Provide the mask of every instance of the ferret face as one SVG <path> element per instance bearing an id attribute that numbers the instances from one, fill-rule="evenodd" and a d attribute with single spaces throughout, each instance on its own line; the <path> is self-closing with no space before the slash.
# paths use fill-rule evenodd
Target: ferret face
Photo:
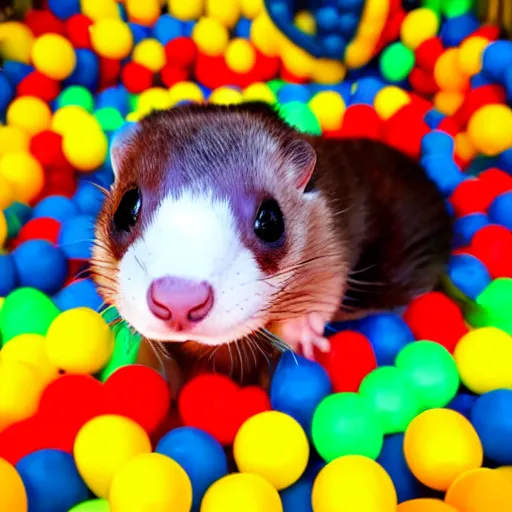
<path id="1" fill-rule="evenodd" d="M 271 318 L 274 306 L 286 292 L 286 287 L 293 275 L 293 266 L 301 261 L 307 240 L 306 226 L 315 204 L 315 192 L 304 192 L 315 164 L 315 153 L 308 143 L 299 139 L 282 140 L 263 123 L 248 116 L 185 110 L 181 112 L 169 111 L 155 114 L 121 134 L 111 148 L 116 180 L 99 219 L 93 265 L 99 286 L 108 301 L 115 304 L 123 317 L 146 338 L 165 341 L 181 341 L 192 340 L 211 345 L 233 341 L 265 326 Z"/>

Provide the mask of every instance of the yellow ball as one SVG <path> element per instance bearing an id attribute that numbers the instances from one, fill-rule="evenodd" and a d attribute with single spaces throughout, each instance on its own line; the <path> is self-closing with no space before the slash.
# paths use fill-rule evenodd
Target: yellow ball
<path id="1" fill-rule="evenodd" d="M 459 50 L 458 48 L 447 48 L 437 60 L 434 67 L 434 78 L 437 84 L 442 90 L 463 92 L 469 87 L 469 77 L 460 69 L 458 64 L 459 60 L 458 54 Z"/>
<path id="2" fill-rule="evenodd" d="M 345 78 L 346 72 L 346 67 L 339 61 L 328 59 L 318 59 L 312 71 L 312 79 L 317 83 L 329 85 L 340 83 Z"/>
<path id="3" fill-rule="evenodd" d="M 459 132 L 455 137 L 455 153 L 461 158 L 466 161 L 470 161 L 477 156 L 477 151 L 470 139 L 467 132 Z"/>
<path id="4" fill-rule="evenodd" d="M 211 485 L 205 494 L 201 503 L 200 512 L 283 512 L 281 500 L 277 491 L 271 484 L 259 475 L 244 473 L 233 473 L 218 480 Z"/>
<path id="5" fill-rule="evenodd" d="M 482 468 L 469 471 L 458 477 L 449 488 L 445 497 L 445 502 L 451 505 L 457 510 L 463 512 L 510 512 L 512 509 L 512 481 L 508 480 L 504 475 L 497 471 L 486 468 Z"/>
<path id="6" fill-rule="evenodd" d="M 120 19 L 105 18 L 98 21 L 92 25 L 90 29 L 91 43 L 93 48 L 99 55 L 104 57 L 118 60 L 123 59 L 129 55 L 133 46 L 133 37 L 128 25 Z"/>
<path id="7" fill-rule="evenodd" d="M 214 56 L 220 55 L 224 53 L 227 47 L 229 40 L 229 34 L 227 29 L 221 22 L 214 18 L 210 17 L 202 17 L 194 26 L 192 33 L 192 38 L 201 52 L 207 55 Z"/>
<path id="8" fill-rule="evenodd" d="M 438 15 L 432 10 L 426 7 L 412 10 L 407 14 L 402 23 L 400 29 L 400 36 L 404 45 L 413 51 L 425 41 L 437 35 L 439 28 L 440 21 Z"/>
<path id="9" fill-rule="evenodd" d="M 40 375 L 28 365 L 17 361 L 0 361 L 0 431 L 9 425 L 27 418 L 33 415 L 37 410 L 42 392 L 44 388 L 44 383 Z"/>
<path id="10" fill-rule="evenodd" d="M 183 468 L 171 458 L 158 453 L 145 453 L 137 455 L 125 464 L 114 474 L 109 493 L 109 501 L 111 512 L 138 512 L 146 510 L 153 512 L 189 512 L 192 504 L 192 488 L 190 480 Z"/>
<path id="11" fill-rule="evenodd" d="M 155 73 L 159 72 L 166 64 L 166 57 L 163 45 L 158 40 L 149 38 L 141 41 L 134 48 L 132 55 L 132 60 L 146 67 Z"/>
<path id="12" fill-rule="evenodd" d="M 385 86 L 376 95 L 374 101 L 374 108 L 382 120 L 387 120 L 401 108 L 411 102 L 410 97 L 404 90 L 396 86 Z"/>
<path id="13" fill-rule="evenodd" d="M 255 82 L 250 85 L 244 90 L 242 94 L 245 101 L 261 101 L 265 102 L 269 104 L 274 104 L 277 100 L 275 95 L 271 88 L 265 83 L 261 82 Z"/>
<path id="14" fill-rule="evenodd" d="M 145 0 L 142 2 L 139 0 L 125 0 L 125 5 L 129 19 L 134 22 L 141 25 L 151 27 L 156 22 L 160 15 L 161 9 L 159 0 Z"/>
<path id="15" fill-rule="evenodd" d="M 67 132 L 80 130 L 85 125 L 90 126 L 95 123 L 95 119 L 82 107 L 74 105 L 69 105 L 58 109 L 54 114 L 51 123 L 51 130 L 56 132 L 64 136 Z"/>
<path id="16" fill-rule="evenodd" d="M 359 68 L 365 65 L 371 57 L 373 53 L 374 45 L 370 43 L 364 39 L 355 40 L 348 44 L 345 53 L 345 62 L 348 68 L 354 69 Z"/>
<path id="17" fill-rule="evenodd" d="M 289 41 L 282 41 L 281 55 L 284 66 L 290 72 L 296 76 L 301 77 L 310 77 L 316 65 L 315 59 L 309 55 L 306 51 Z"/>
<path id="18" fill-rule="evenodd" d="M 28 509 L 28 505 L 26 493 L 22 479 L 14 467 L 4 459 L 0 458 L 0 512 L 27 512 Z"/>
<path id="19" fill-rule="evenodd" d="M 482 68 L 482 58 L 483 52 L 489 43 L 489 40 L 479 36 L 475 36 L 467 39 L 461 43 L 457 56 L 458 60 L 458 66 L 462 72 L 469 76 L 472 76 L 480 72 Z"/>
<path id="20" fill-rule="evenodd" d="M 174 84 L 169 90 L 169 94 L 171 105 L 171 107 L 182 101 L 186 100 L 199 103 L 203 102 L 204 98 L 203 92 L 199 86 L 193 82 L 185 81 Z"/>
<path id="21" fill-rule="evenodd" d="M 7 124 L 11 126 L 17 127 L 23 130 L 30 135 L 35 135 L 49 128 L 52 115 L 49 107 L 44 101 L 36 97 L 30 96 L 24 96 L 15 99 L 8 107 L 6 115 Z"/>
<path id="22" fill-rule="evenodd" d="M 341 95 L 334 91 L 319 91 L 309 102 L 309 106 L 311 110 L 317 118 L 323 130 L 338 130 L 341 126 L 346 107 L 345 103 Z"/>
<path id="23" fill-rule="evenodd" d="M 30 64 L 32 48 L 35 39 L 33 34 L 29 27 L 21 22 L 13 21 L 3 21 L 0 25 L 0 56 L 4 59 Z"/>
<path id="24" fill-rule="evenodd" d="M 0 211 L 0 247 L 3 247 L 7 239 L 8 232 L 8 228 L 6 219 L 4 214 L 3 211 Z M 0 187 L 4 184 L 0 183 Z"/>
<path id="25" fill-rule="evenodd" d="M 108 148 L 108 140 L 105 134 L 99 127 L 86 126 L 78 126 L 64 135 L 62 145 L 63 152 L 67 160 L 77 169 L 84 172 L 93 171 L 103 164 L 107 156 Z"/>
<path id="26" fill-rule="evenodd" d="M 305 470 L 309 456 L 309 445 L 307 437 L 299 423 L 292 417 L 278 411 L 265 411 L 250 418 L 241 426 L 235 438 L 233 448 L 234 458 L 239 470 L 244 473 L 251 473 L 260 475 L 268 481 L 278 490 L 288 487 L 298 480 Z"/>
<path id="27" fill-rule="evenodd" d="M 424 412 L 412 420 L 405 433 L 404 442 L 404 453 L 408 466 L 416 478 L 425 485 L 439 491 L 445 491 L 457 477 L 466 471 L 480 467 L 483 460 L 483 451 L 481 442 L 475 430 L 469 421 L 458 412 L 448 409 L 432 409 Z"/>
<path id="28" fill-rule="evenodd" d="M 498 472 L 506 478 L 512 483 L 512 466 L 501 466 L 497 468 L 494 470 Z"/>
<path id="29" fill-rule="evenodd" d="M 199 19 L 204 12 L 205 4 L 204 6 L 205 0 L 190 0 L 186 1 L 178 0 L 168 0 L 168 10 L 171 15 L 181 20 L 186 21 L 195 20 Z"/>
<path id="30" fill-rule="evenodd" d="M 316 35 L 316 20 L 314 16 L 308 11 L 300 11 L 295 15 L 294 22 L 295 26 L 300 30 L 305 33 L 309 35 Z"/>
<path id="31" fill-rule="evenodd" d="M 36 39 L 32 49 L 32 61 L 35 68 L 45 75 L 55 80 L 63 80 L 70 76 L 74 70 L 76 65 L 76 55 L 73 47 L 69 40 L 59 34 L 49 33 L 43 35 Z"/>
<path id="32" fill-rule="evenodd" d="M 243 17 L 253 20 L 264 10 L 264 4 L 263 0 L 240 0 L 241 8 L 241 12 Z"/>
<path id="33" fill-rule="evenodd" d="M 235 38 L 228 45 L 225 56 L 228 67 L 232 70 L 238 73 L 247 73 L 254 67 L 256 60 L 256 54 L 253 46 L 248 40 L 241 38 Z"/>
<path id="34" fill-rule="evenodd" d="M 172 105 L 172 100 L 167 89 L 159 87 L 155 87 L 143 91 L 139 96 L 137 103 L 137 112 L 146 115 L 155 110 L 164 110 L 170 108 Z"/>
<path id="35" fill-rule="evenodd" d="M 446 115 L 453 115 L 459 108 L 464 100 L 465 96 L 463 92 L 443 90 L 436 93 L 434 97 L 434 105 L 437 110 Z"/>
<path id="36" fill-rule="evenodd" d="M 267 56 L 274 57 L 280 55 L 279 43 L 282 39 L 279 32 L 266 12 L 264 11 L 257 15 L 251 25 L 250 34 L 250 38 L 253 43 L 261 52 Z"/>
<path id="37" fill-rule="evenodd" d="M 0 158 L 0 180 L 5 180 L 13 187 L 16 200 L 21 202 L 28 203 L 35 199 L 43 189 L 45 180 L 44 175 L 44 171 L 38 160 L 29 153 L 20 151 L 6 154 Z"/>
<path id="38" fill-rule="evenodd" d="M 120 19 L 120 15 L 119 8 L 115 0 L 81 0 L 81 13 L 85 15 L 95 22 L 100 20 L 109 18 L 114 19 Z"/>
<path id="39" fill-rule="evenodd" d="M 420 498 L 400 503 L 397 508 L 397 512 L 459 512 L 451 506 L 439 500 L 430 498 Z"/>
<path id="40" fill-rule="evenodd" d="M 499 388 L 512 388 L 512 336 L 494 327 L 483 327 L 469 332 L 461 338 L 454 350 L 454 358 L 462 381 L 467 388 L 480 395 Z"/>
<path id="41" fill-rule="evenodd" d="M 495 104 L 490 104 L 479 109 L 474 113 L 469 121 L 467 131 L 476 149 L 481 153 L 488 156 L 495 156 L 512 147 L 512 112 L 511 108 L 505 105 Z"/>
<path id="42" fill-rule="evenodd" d="M 236 24 L 240 17 L 241 11 L 240 0 L 206 0 L 206 15 L 215 18 L 219 21 L 226 27 L 232 29 Z"/>
<path id="43" fill-rule="evenodd" d="M 366 457 L 358 455 L 347 455 L 335 459 L 321 469 L 314 482 L 312 493 L 313 512 L 395 512 L 397 504 L 397 495 L 391 479 L 385 470 L 376 462 Z"/>
<path id="44" fill-rule="evenodd" d="M 221 105 L 236 104 L 242 103 L 243 99 L 242 93 L 235 89 L 227 86 L 223 86 L 218 88 L 213 91 L 208 99 L 209 103 Z"/>
<path id="45" fill-rule="evenodd" d="M 25 151 L 29 151 L 30 138 L 26 131 L 17 126 L 0 126 L 0 156 L 1 156 L 8 152 Z"/>
<path id="46" fill-rule="evenodd" d="M 97 497 L 106 498 L 109 492 L 112 480 L 118 470 L 137 455 L 151 452 L 151 443 L 148 435 L 138 423 L 126 417 L 114 415 L 102 415 L 94 418 L 85 424 L 77 434 L 74 444 L 73 452 L 78 471 L 87 485 Z"/>
<path id="47" fill-rule="evenodd" d="M 62 313 L 53 321 L 48 330 L 45 340 L 45 347 L 48 358 L 53 365 L 70 373 L 91 374 L 95 373 L 104 367 L 112 354 L 113 346 L 113 335 L 107 324 L 100 314 L 89 308 L 82 307 L 68 310 Z"/>

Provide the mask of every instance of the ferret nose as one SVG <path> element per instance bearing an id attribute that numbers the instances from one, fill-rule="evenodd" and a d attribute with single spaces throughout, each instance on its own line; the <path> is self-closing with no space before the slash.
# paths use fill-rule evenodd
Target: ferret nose
<path id="1" fill-rule="evenodd" d="M 205 282 L 199 282 L 171 276 L 166 276 L 153 281 L 148 289 L 147 299 L 150 311 L 158 318 L 165 321 L 171 321 L 175 329 L 181 330 L 192 323 L 197 323 L 203 320 L 209 313 L 213 307 L 214 299 L 213 289 L 209 283 Z"/>

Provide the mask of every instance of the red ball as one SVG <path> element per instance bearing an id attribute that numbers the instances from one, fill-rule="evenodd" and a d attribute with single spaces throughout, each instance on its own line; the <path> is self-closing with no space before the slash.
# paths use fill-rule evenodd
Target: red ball
<path id="1" fill-rule="evenodd" d="M 263 53 L 256 48 L 255 47 L 255 52 L 256 58 L 254 67 L 254 71 L 255 81 L 263 81 L 265 82 L 273 79 L 278 76 L 281 63 L 279 57 L 274 57 L 268 56 Z"/>
<path id="2" fill-rule="evenodd" d="M 459 126 L 464 127 L 466 126 L 474 112 L 475 112 L 482 107 L 489 104 L 500 104 L 506 102 L 506 93 L 503 87 L 496 85 L 484 85 L 472 90 L 469 90 L 463 102 L 453 117 Z"/>
<path id="3" fill-rule="evenodd" d="M 55 100 L 60 92 L 60 84 L 59 82 L 48 77 L 39 71 L 35 70 L 30 73 L 21 80 L 18 85 L 16 91 L 18 96 L 35 96 L 47 102 Z"/>
<path id="4" fill-rule="evenodd" d="M 484 24 L 471 34 L 469 37 L 473 37 L 477 36 L 482 37 L 490 41 L 494 41 L 500 38 L 501 31 L 499 26 L 495 25 Z"/>
<path id="5" fill-rule="evenodd" d="M 439 124 L 436 129 L 437 130 L 442 131 L 454 137 L 462 130 L 453 117 L 444 117 Z"/>
<path id="6" fill-rule="evenodd" d="M 76 14 L 65 20 L 65 25 L 66 35 L 75 49 L 92 49 L 90 33 L 90 28 L 93 24 L 93 21 L 88 17 L 82 14 Z"/>
<path id="7" fill-rule="evenodd" d="M 169 88 L 173 85 L 182 81 L 185 81 L 189 79 L 189 73 L 187 69 L 175 67 L 171 65 L 167 64 L 160 72 L 160 78 L 164 85 Z"/>
<path id="8" fill-rule="evenodd" d="M 457 304 L 441 292 L 429 292 L 418 297 L 412 300 L 405 311 L 404 318 L 414 335 L 416 339 L 433 341 L 443 345 L 451 354 L 462 336 L 468 332 L 463 316 Z"/>
<path id="9" fill-rule="evenodd" d="M 124 66 L 121 75 L 121 80 L 123 84 L 130 93 L 135 94 L 140 93 L 152 86 L 153 82 L 153 72 L 141 64 L 131 61 Z"/>
<path id="10" fill-rule="evenodd" d="M 99 57 L 100 81 L 99 89 L 100 90 L 117 84 L 121 71 L 121 61 L 103 57 Z"/>
<path id="11" fill-rule="evenodd" d="M 286 82 L 291 83 L 300 84 L 304 84 L 308 82 L 309 78 L 306 76 L 302 76 L 296 75 L 289 71 L 282 63 L 280 71 L 280 78 Z"/>
<path id="12" fill-rule="evenodd" d="M 45 130 L 32 137 L 30 144 L 30 151 L 39 161 L 44 166 L 68 167 L 69 164 L 62 150 L 62 135 L 50 130 Z"/>
<path id="13" fill-rule="evenodd" d="M 213 89 L 228 84 L 228 76 L 230 75 L 230 71 L 227 66 L 224 56 L 209 56 L 199 53 L 195 64 L 194 73 L 197 81 L 206 87 Z"/>
<path id="14" fill-rule="evenodd" d="M 12 244 L 13 249 L 28 240 L 46 240 L 53 244 L 57 243 L 58 236 L 61 224 L 60 222 L 52 218 L 36 218 L 27 222 L 21 229 L 18 235 L 15 239 Z"/>
<path id="15" fill-rule="evenodd" d="M 56 33 L 61 35 L 65 35 L 65 26 L 63 22 L 55 16 L 48 10 L 30 9 L 27 13 L 24 21 L 36 37 L 49 33 Z"/>
<path id="16" fill-rule="evenodd" d="M 70 198 L 74 195 L 77 186 L 76 181 L 76 177 L 73 169 L 68 164 L 67 166 L 51 167 L 47 167 L 46 172 L 45 185 L 39 198 L 33 202 L 36 203 L 49 195 L 63 195 Z"/>
<path id="17" fill-rule="evenodd" d="M 470 178 L 465 180 L 456 187 L 450 198 L 450 202 L 454 208 L 456 216 L 461 217 L 473 213 L 485 213 L 494 198 L 488 194 L 488 190 L 482 186 L 481 180 L 478 178 Z"/>
<path id="18" fill-rule="evenodd" d="M 379 48 L 382 43 L 383 46 L 399 38 L 400 34 L 400 29 L 402 24 L 405 17 L 405 13 L 402 8 L 397 8 L 393 13 L 390 9 L 390 14 L 382 32 L 378 46 Z"/>
<path id="19" fill-rule="evenodd" d="M 492 202 L 497 196 L 509 191 L 512 190 L 512 176 L 505 172 L 497 168 L 490 168 L 480 173 L 479 178 L 483 188 L 485 188 Z"/>
<path id="20" fill-rule="evenodd" d="M 472 240 L 469 252 L 478 258 L 486 267 L 493 279 L 504 277 L 512 278 L 512 234 L 508 229 L 503 226 L 495 225 L 489 225 L 480 229 L 474 236 Z"/>
<path id="21" fill-rule="evenodd" d="M 416 65 L 426 71 L 433 71 L 437 60 L 445 50 L 441 41 L 438 37 L 433 37 L 425 41 L 418 46 L 415 51 L 415 57 Z"/>
<path id="22" fill-rule="evenodd" d="M 419 94 L 428 95 L 435 94 L 439 89 L 437 84 L 432 73 L 423 69 L 419 67 L 414 67 L 409 76 L 409 81 L 413 89 Z"/>
<path id="23" fill-rule="evenodd" d="M 330 337 L 331 351 L 326 353 L 315 352 L 315 358 L 326 370 L 331 380 L 333 387 L 333 392 L 357 392 L 360 384 L 364 377 L 371 371 L 377 367 L 376 358 L 371 344 L 367 338 L 362 334 L 354 331 L 342 331 Z"/>
<path id="24" fill-rule="evenodd" d="M 168 65 L 180 68 L 187 68 L 193 66 L 197 56 L 197 46 L 191 38 L 187 37 L 179 37 L 169 41 L 164 47 Z"/>
<path id="25" fill-rule="evenodd" d="M 171 403 L 171 396 L 167 382 L 158 372 L 147 366 L 134 364 L 122 367 L 113 372 L 104 383 L 104 400 L 106 413 L 120 415 L 130 418 L 142 426 L 151 435 L 165 419 L 169 411 Z"/>
<path id="26" fill-rule="evenodd" d="M 346 109 L 341 130 L 341 135 L 346 138 L 354 138 L 365 137 L 378 140 L 382 138 L 383 134 L 383 122 L 371 105 L 355 104 L 356 105 L 351 105 Z"/>
<path id="27" fill-rule="evenodd" d="M 257 386 L 249 386 L 244 388 L 240 388 L 237 393 L 233 405 L 233 409 L 235 413 L 232 418 L 231 431 L 231 442 L 233 441 L 240 427 L 246 420 L 255 415 L 265 411 L 271 410 L 271 405 L 269 396 L 263 389 Z"/>

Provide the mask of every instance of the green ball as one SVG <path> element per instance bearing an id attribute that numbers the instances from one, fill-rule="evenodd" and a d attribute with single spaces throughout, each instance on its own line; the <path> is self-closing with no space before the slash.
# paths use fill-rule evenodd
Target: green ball
<path id="1" fill-rule="evenodd" d="M 459 16 L 470 13 L 474 11 L 475 1 L 473 0 L 443 0 L 441 4 L 441 12 L 446 18 L 450 18 Z"/>
<path id="2" fill-rule="evenodd" d="M 118 129 L 124 125 L 125 121 L 122 116 L 118 110 L 112 107 L 105 107 L 95 111 L 94 116 L 100 125 L 103 131 L 114 131 Z"/>
<path id="3" fill-rule="evenodd" d="M 0 311 L 0 333 L 4 344 L 17 335 L 25 333 L 32 333 L 45 335 L 51 323 L 58 315 L 60 311 L 46 295 L 37 289 L 25 287 L 14 291 L 7 296 Z"/>
<path id="4" fill-rule="evenodd" d="M 441 11 L 443 0 L 423 0 L 422 5 L 422 7 L 425 7 L 430 9 L 438 13 Z"/>
<path id="5" fill-rule="evenodd" d="M 286 82 L 280 79 L 273 79 L 268 82 L 267 84 L 276 97 L 278 92 L 285 83 Z"/>
<path id="6" fill-rule="evenodd" d="M 404 432 L 411 420 L 420 413 L 420 399 L 415 388 L 410 383 L 406 374 L 397 368 L 390 366 L 383 366 L 372 371 L 362 380 L 359 390 L 360 395 L 366 398 L 379 417 L 385 434 L 390 434 Z"/>
<path id="7" fill-rule="evenodd" d="M 82 86 L 73 85 L 68 87 L 61 92 L 57 99 L 57 104 L 58 108 L 70 105 L 79 106 L 92 113 L 94 106 L 94 98 L 89 90 Z"/>
<path id="8" fill-rule="evenodd" d="M 69 512 L 110 512 L 110 508 L 107 500 L 103 499 L 92 499 L 94 500 L 89 500 L 81 503 L 73 507 Z"/>
<path id="9" fill-rule="evenodd" d="M 132 112 L 136 111 L 138 103 L 139 95 L 137 94 L 129 93 L 128 95 L 129 111 Z"/>
<path id="10" fill-rule="evenodd" d="M 327 463 L 343 455 L 362 455 L 375 460 L 381 451 L 383 443 L 383 430 L 378 416 L 367 399 L 355 393 L 343 392 L 327 396 L 318 406 L 313 416 L 312 423 L 312 435 L 313 443 L 317 451 Z"/>
<path id="11" fill-rule="evenodd" d="M 429 341 L 418 341 L 407 345 L 399 352 L 394 365 L 406 374 L 411 384 L 418 394 L 420 401 L 420 406 L 422 410 L 445 407 L 456 395 L 460 382 L 458 371 L 452 355 L 440 344 Z"/>
<path id="12" fill-rule="evenodd" d="M 313 135 L 321 135 L 322 131 L 319 121 L 306 104 L 297 101 L 293 101 L 279 106 L 279 113 L 284 121 L 301 132 Z"/>
<path id="13" fill-rule="evenodd" d="M 387 47 L 382 53 L 380 59 L 380 69 L 383 77 L 390 82 L 399 82 L 407 78 L 414 67 L 415 59 L 414 53 L 401 42 L 396 42 Z"/>

